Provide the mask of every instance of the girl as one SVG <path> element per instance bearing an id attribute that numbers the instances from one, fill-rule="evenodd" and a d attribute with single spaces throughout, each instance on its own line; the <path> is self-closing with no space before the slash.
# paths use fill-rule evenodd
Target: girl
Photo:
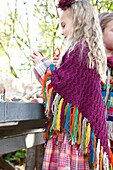
<path id="1" fill-rule="evenodd" d="M 109 13 L 108 12 L 100 14 L 99 19 L 100 17 L 100 23 L 103 34 L 103 38 L 105 47 L 106 48 L 107 64 L 108 67 L 107 72 L 107 80 L 106 84 L 102 84 L 102 93 L 105 107 L 106 111 L 108 132 L 109 138 L 110 138 L 112 147 L 113 147 L 113 13 Z"/>
<path id="2" fill-rule="evenodd" d="M 74 0 L 60 0 L 58 7 L 62 9 L 61 23 L 62 29 L 62 34 L 67 41 L 68 45 L 66 51 L 60 59 L 56 69 L 54 66 L 48 59 L 43 57 L 39 52 L 34 52 L 32 56 L 32 61 L 34 62 L 35 66 L 34 70 L 37 77 L 42 83 L 42 89 L 44 100 L 45 109 L 45 113 L 48 119 L 46 123 L 46 132 L 44 137 L 46 145 L 45 149 L 45 153 L 43 163 L 43 170 L 71 170 L 108 169 L 112 166 L 112 157 L 110 150 L 108 146 L 108 138 L 106 126 L 106 120 L 104 111 L 104 107 L 102 99 L 100 81 L 105 82 L 106 78 L 106 57 L 102 38 L 102 34 L 97 13 L 95 11 L 91 5 L 87 1 L 83 0 L 76 1 Z"/>

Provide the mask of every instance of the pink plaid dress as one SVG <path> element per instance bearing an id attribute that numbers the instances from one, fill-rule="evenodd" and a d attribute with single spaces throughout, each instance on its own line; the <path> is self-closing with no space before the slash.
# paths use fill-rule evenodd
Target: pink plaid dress
<path id="1" fill-rule="evenodd" d="M 63 133 L 56 136 L 55 136 L 49 140 L 48 141 L 45 151 L 44 159 L 43 162 L 43 166 L 42 170 L 90 170 L 89 163 L 88 159 L 85 158 L 77 148 L 75 145 L 71 145 L 66 137 L 65 136 L 63 140 Z"/>

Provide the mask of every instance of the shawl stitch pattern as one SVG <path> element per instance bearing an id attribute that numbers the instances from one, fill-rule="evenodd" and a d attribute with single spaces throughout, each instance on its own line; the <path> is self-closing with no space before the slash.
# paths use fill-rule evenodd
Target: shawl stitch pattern
<path id="1" fill-rule="evenodd" d="M 87 118 L 90 124 L 96 135 L 101 141 L 102 146 L 104 147 L 104 152 L 105 150 L 108 154 L 108 140 L 107 142 L 108 137 L 107 132 L 105 115 L 104 111 L 104 107 L 102 99 L 101 88 L 100 78 L 98 74 L 95 69 L 89 69 L 86 65 L 86 56 L 88 52 L 89 51 L 87 47 L 84 47 L 83 56 L 82 60 L 81 62 L 79 57 L 81 46 L 79 43 L 75 48 L 70 54 L 68 58 L 67 56 L 67 52 L 64 56 L 66 58 L 64 63 L 62 63 L 60 67 L 54 71 L 52 72 L 51 81 L 53 88 L 60 96 L 64 98 L 66 102 L 70 103 L 74 106 L 77 106 L 80 111 L 81 113 L 82 111 L 83 116 Z"/>

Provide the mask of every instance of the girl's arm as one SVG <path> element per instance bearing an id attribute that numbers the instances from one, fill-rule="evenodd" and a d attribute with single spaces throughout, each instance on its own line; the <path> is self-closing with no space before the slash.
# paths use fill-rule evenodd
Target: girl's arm
<path id="1" fill-rule="evenodd" d="M 51 61 L 49 58 L 44 58 L 41 52 L 35 52 L 35 50 L 31 56 L 31 60 L 33 61 L 34 65 L 34 70 L 33 68 L 36 77 L 42 85 L 43 77 L 45 74 L 46 73 L 50 70 L 48 69 L 52 62 Z"/>
<path id="2" fill-rule="evenodd" d="M 50 59 L 48 58 L 43 58 L 39 63 L 34 66 L 34 70 L 33 68 L 36 77 L 39 81 L 42 85 L 44 74 L 45 76 L 45 73 L 49 72 L 49 67 L 52 63 Z"/>

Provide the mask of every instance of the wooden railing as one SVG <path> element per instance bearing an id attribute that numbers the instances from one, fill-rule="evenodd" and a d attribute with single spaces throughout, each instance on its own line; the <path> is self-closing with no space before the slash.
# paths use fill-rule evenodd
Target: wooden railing
<path id="1" fill-rule="evenodd" d="M 8 153 L 19 150 L 24 148 L 28 148 L 27 153 L 28 153 L 26 160 L 26 170 L 34 170 L 34 168 L 37 170 L 41 170 L 41 164 L 43 157 L 43 143 L 44 145 L 43 136 L 44 132 L 43 129 L 46 119 L 44 112 L 43 104 L 37 103 L 33 103 L 5 102 L 1 102 L 0 105 L 0 156 L 1 154 L 0 161 L 0 167 L 4 170 L 14 170 L 14 168 L 9 165 L 3 160 L 2 155 Z M 33 149 L 35 152 L 35 157 L 32 157 L 32 163 L 34 160 L 34 167 L 32 167 L 28 166 L 27 160 L 30 156 L 29 153 L 30 154 L 29 150 Z M 39 155 L 41 149 L 42 156 L 39 156 Z M 29 158 L 29 162 L 30 164 L 30 160 Z"/>

